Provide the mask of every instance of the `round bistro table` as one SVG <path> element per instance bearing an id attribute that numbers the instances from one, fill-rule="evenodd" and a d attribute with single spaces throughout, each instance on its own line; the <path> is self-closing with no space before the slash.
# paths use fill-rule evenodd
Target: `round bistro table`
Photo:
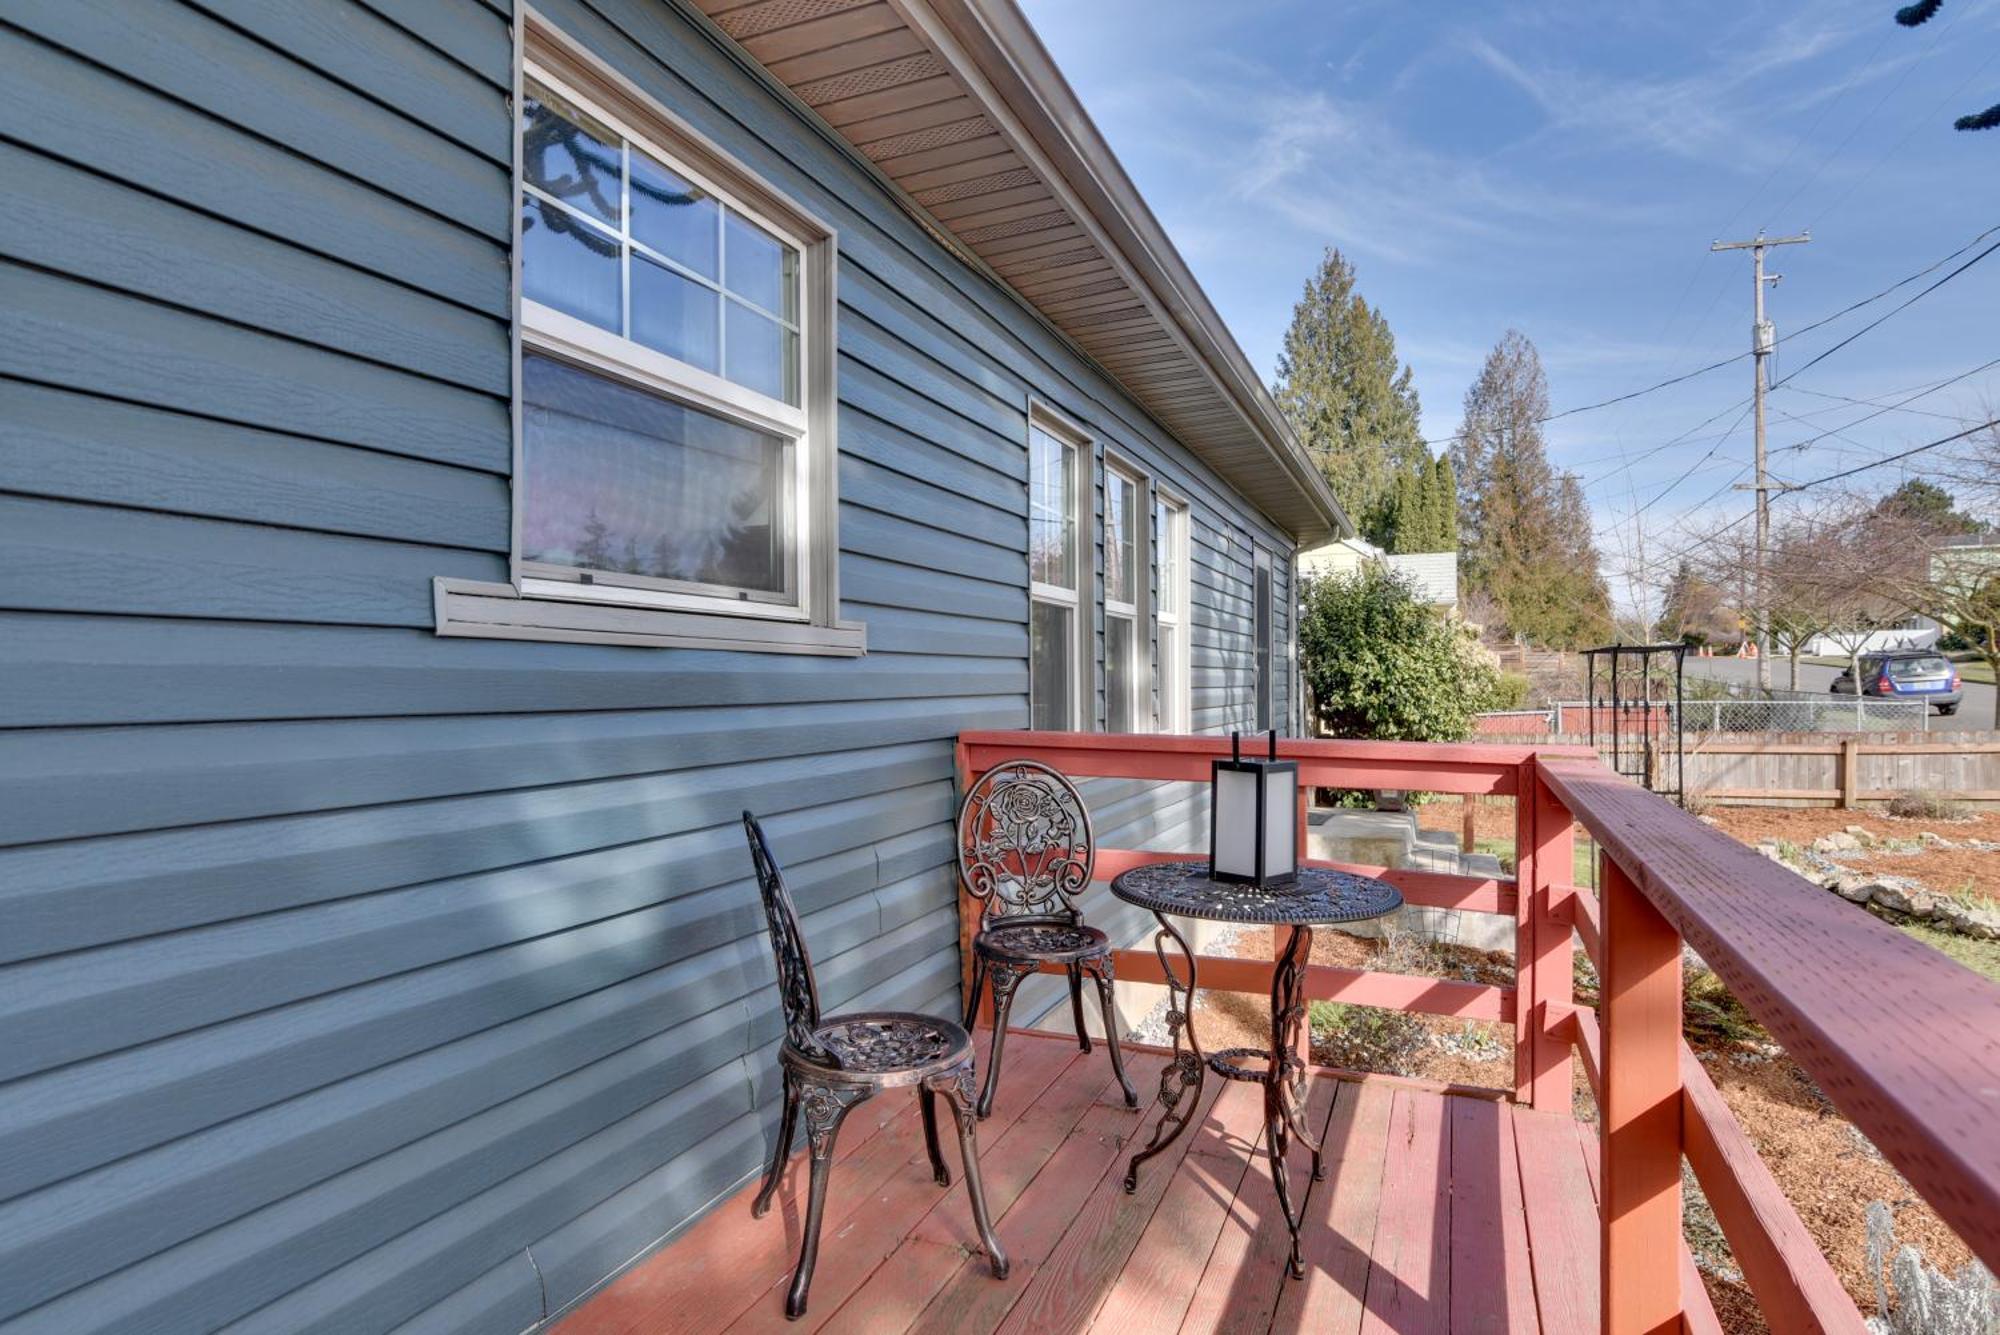
<path id="1" fill-rule="evenodd" d="M 1167 1149 L 1183 1131 L 1199 1105 L 1206 1072 L 1263 1085 L 1267 1152 L 1278 1197 L 1291 1238 L 1289 1273 L 1297 1279 L 1304 1276 L 1298 1229 L 1314 1183 L 1324 1179 L 1323 1148 L 1304 1123 L 1305 1068 L 1297 1049 L 1308 1011 L 1302 989 L 1315 926 L 1371 920 L 1390 914 L 1404 904 L 1399 891 L 1381 880 L 1322 868 L 1301 868 L 1293 885 L 1271 889 L 1211 879 L 1206 859 L 1152 863 L 1115 876 L 1110 887 L 1116 898 L 1153 912 L 1159 925 L 1154 942 L 1169 992 L 1167 1018 L 1174 1057 L 1160 1078 L 1160 1118 L 1146 1147 L 1133 1155 L 1124 1181 L 1127 1192 L 1135 1191 L 1141 1164 Z M 1292 930 L 1272 976 L 1271 1049 L 1233 1048 L 1204 1055 L 1194 1032 L 1192 1016 L 1197 977 L 1195 955 L 1169 915 L 1221 922 L 1288 927 Z M 1312 1151 L 1312 1177 L 1296 1209 L 1293 1204 L 1284 1163 L 1294 1136 Z M 1169 939 L 1186 962 L 1184 979 L 1167 953 Z"/>

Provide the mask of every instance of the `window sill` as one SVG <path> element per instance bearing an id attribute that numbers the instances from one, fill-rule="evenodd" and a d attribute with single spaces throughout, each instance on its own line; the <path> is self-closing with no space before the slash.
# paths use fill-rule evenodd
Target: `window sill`
<path id="1" fill-rule="evenodd" d="M 720 614 L 580 602 L 576 600 L 522 597 L 513 585 L 439 577 L 433 580 L 437 635 L 443 636 L 855 657 L 866 653 L 865 624 L 841 620 L 831 626 Z"/>

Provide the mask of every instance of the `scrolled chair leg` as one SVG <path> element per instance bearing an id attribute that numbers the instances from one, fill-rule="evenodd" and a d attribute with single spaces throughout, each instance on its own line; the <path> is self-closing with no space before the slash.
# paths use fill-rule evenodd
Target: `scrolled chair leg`
<path id="1" fill-rule="evenodd" d="M 794 1321 L 805 1313 L 819 1244 L 831 1162 L 839 1129 L 849 1110 L 872 1095 L 868 1088 L 807 1084 L 800 1101 L 810 1148 L 810 1179 L 808 1208 L 799 1259 L 786 1300 L 786 1317 Z"/>
<path id="2" fill-rule="evenodd" d="M 1006 964 L 996 964 L 989 970 L 989 982 L 993 993 L 994 1025 L 985 1080 L 976 1105 L 977 1116 L 983 1119 L 990 1116 L 998 1085 L 1013 995 L 1026 971 Z"/>
<path id="3" fill-rule="evenodd" d="M 984 958 L 976 955 L 975 957 L 970 985 L 967 991 L 962 1022 L 963 1027 L 970 1033 L 974 1028 L 980 999 L 987 977 L 987 968 Z"/>
<path id="4" fill-rule="evenodd" d="M 951 1175 L 942 1155 L 940 1146 L 935 1103 L 936 1093 L 927 1083 L 918 1089 L 921 1117 L 926 1147 L 934 1178 L 938 1185 L 948 1188 L 951 1184 Z"/>
<path id="5" fill-rule="evenodd" d="M 783 1178 L 798 1120 L 800 1090 L 794 1078 L 787 1071 L 783 1077 L 783 1107 L 771 1161 L 761 1188 L 753 1203 L 753 1218 L 760 1218 L 764 1216 Z"/>
<path id="6" fill-rule="evenodd" d="M 980 1170 L 976 1138 L 978 1117 L 973 1098 L 973 1071 L 970 1062 L 960 1068 L 929 1077 L 925 1082 L 927 1092 L 933 1088 L 950 1102 L 957 1123 L 964 1176 L 974 1221 L 982 1246 L 988 1255 L 991 1274 L 997 1279 L 1007 1279 L 1011 1264 L 993 1228 Z"/>
<path id="7" fill-rule="evenodd" d="M 1123 1090 L 1126 1106 L 1135 1109 L 1139 1107 L 1139 1097 L 1125 1071 L 1118 1034 L 1115 1002 L 1113 966 L 1108 956 L 1083 963 L 1082 968 L 1091 974 L 1098 992 L 1106 1040 L 1114 1073 Z"/>
<path id="8" fill-rule="evenodd" d="M 1091 1050 L 1091 1042 L 1084 1019 L 1083 998 L 1082 991 L 1083 973 L 1081 965 L 1073 961 L 1067 968 L 1074 1027 L 1080 1051 L 1087 1053 Z"/>

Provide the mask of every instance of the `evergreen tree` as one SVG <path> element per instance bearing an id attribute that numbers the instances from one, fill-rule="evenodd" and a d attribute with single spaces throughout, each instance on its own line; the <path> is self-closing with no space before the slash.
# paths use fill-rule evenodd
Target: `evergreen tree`
<path id="1" fill-rule="evenodd" d="M 1373 540 L 1393 554 L 1454 551 L 1457 547 L 1456 485 L 1448 456 L 1427 457 L 1408 470 L 1398 473 L 1379 525 L 1380 536 Z"/>
<path id="2" fill-rule="evenodd" d="M 1876 514 L 1889 518 L 1905 520 L 1929 534 L 1943 536 L 1976 533 L 1982 528 L 1980 521 L 1959 511 L 1952 494 L 1932 483 L 1919 479 L 1909 479 L 1876 502 Z"/>
<path id="3" fill-rule="evenodd" d="M 1397 476 L 1428 461 L 1419 430 L 1419 405 L 1410 368 L 1397 362 L 1394 338 L 1384 317 L 1355 291 L 1355 271 L 1337 251 L 1330 248 L 1295 308 L 1280 357 L 1274 396 L 1297 435 L 1364 537 L 1380 543 L 1391 521 Z"/>
<path id="4" fill-rule="evenodd" d="M 575 561 L 578 566 L 598 570 L 611 570 L 610 537 L 609 528 L 593 507 L 585 520 L 581 540 L 575 548 Z"/>
<path id="5" fill-rule="evenodd" d="M 1508 632 L 1550 646 L 1575 647 L 1609 633 L 1609 589 L 1601 575 L 1582 487 L 1573 474 L 1557 474 L 1549 464 L 1540 424 L 1548 415 L 1548 387 L 1535 347 L 1520 331 L 1510 330 L 1499 341 L 1466 396 L 1461 430 L 1452 450 L 1459 500 L 1460 543 L 1466 587 L 1490 595 Z"/>

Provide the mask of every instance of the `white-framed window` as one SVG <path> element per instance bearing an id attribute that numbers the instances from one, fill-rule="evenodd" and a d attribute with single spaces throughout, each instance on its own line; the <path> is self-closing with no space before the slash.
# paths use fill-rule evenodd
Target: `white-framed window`
<path id="1" fill-rule="evenodd" d="M 1151 715 L 1145 707 L 1147 688 L 1141 609 L 1147 598 L 1147 572 L 1141 555 L 1147 550 L 1145 489 L 1138 477 L 1120 466 L 1107 464 L 1104 471 L 1104 573 L 1103 592 L 1104 632 L 1105 731 L 1112 732 L 1143 731 Z"/>
<path id="2" fill-rule="evenodd" d="M 1273 578 L 1271 553 L 1260 548 L 1254 552 L 1253 565 L 1254 726 L 1260 732 L 1274 727 L 1273 671 Z"/>
<path id="3" fill-rule="evenodd" d="M 1090 584 L 1088 482 L 1090 474 L 1090 442 L 1040 408 L 1031 414 L 1029 429 L 1028 542 L 1030 593 L 1030 727 L 1065 731 L 1083 729 L 1090 630 L 1085 593 Z"/>
<path id="4" fill-rule="evenodd" d="M 517 106 L 516 197 L 517 377 L 511 587 L 438 580 L 439 632 L 822 653 L 861 653 L 863 628 L 838 620 L 834 330 L 834 232 L 566 37 L 531 15 L 524 27 Z"/>
<path id="5" fill-rule="evenodd" d="M 1164 492 L 1155 492 L 1154 516 L 1157 662 L 1157 728 L 1166 733 L 1185 733 L 1191 731 L 1189 628 L 1189 510 L 1186 503 Z"/>

